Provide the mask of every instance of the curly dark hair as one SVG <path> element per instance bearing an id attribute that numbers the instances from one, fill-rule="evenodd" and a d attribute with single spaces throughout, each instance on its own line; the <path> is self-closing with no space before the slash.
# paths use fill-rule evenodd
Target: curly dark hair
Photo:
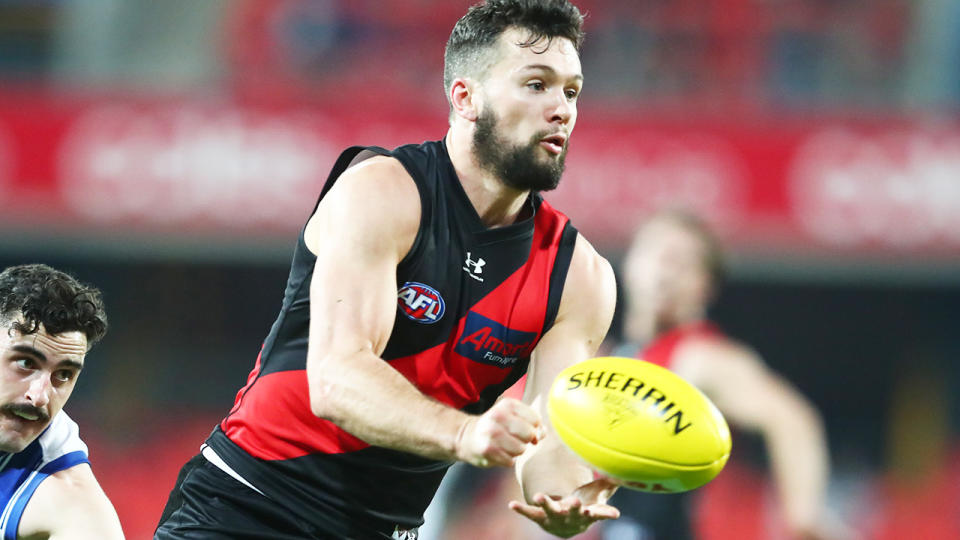
<path id="1" fill-rule="evenodd" d="M 41 323 L 48 333 L 54 335 L 70 331 L 82 331 L 87 337 L 88 349 L 105 335 L 108 325 L 101 292 L 94 287 L 80 282 L 68 274 L 43 264 L 28 264 L 5 268 L 0 274 L 0 316 L 5 322 L 14 321 L 12 328 L 24 334 L 32 334 L 38 331 Z M 18 316 L 22 316 L 22 321 L 15 321 Z"/>
<path id="2" fill-rule="evenodd" d="M 482 74 L 493 61 L 487 55 L 500 35 L 509 27 L 516 27 L 529 31 L 526 41 L 517 45 L 524 47 L 530 47 L 546 39 L 548 45 L 556 37 L 569 39 L 579 51 L 584 37 L 582 26 L 584 17 L 577 7 L 565 0 L 488 0 L 483 3 L 472 6 L 468 11 L 455 25 L 446 46 L 444 70 L 444 90 L 449 93 L 453 80 L 461 76 Z"/>

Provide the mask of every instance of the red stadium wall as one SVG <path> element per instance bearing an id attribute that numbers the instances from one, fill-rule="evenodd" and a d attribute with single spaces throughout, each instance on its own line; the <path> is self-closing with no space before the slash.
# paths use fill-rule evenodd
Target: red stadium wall
<path id="1" fill-rule="evenodd" d="M 571 215 L 578 227 L 600 246 L 620 248 L 645 211 L 671 204 L 687 205 L 707 216 L 729 240 L 742 247 L 832 254 L 921 253 L 931 256 L 955 253 L 960 243 L 960 182 L 960 123 L 927 124 L 899 119 L 816 118 L 810 119 L 753 118 L 735 122 L 674 120 L 590 111 L 587 104 L 571 143 L 567 174 L 559 189 L 547 198 Z M 194 101 L 159 101 L 118 99 L 70 100 L 12 95 L 0 100 L 0 220 L 5 226 L 49 230 L 115 231 L 180 237 L 203 233 L 242 237 L 285 237 L 302 223 L 337 152 L 352 144 L 392 145 L 439 137 L 446 128 L 444 112 L 353 110 L 288 107 L 277 108 Z"/>

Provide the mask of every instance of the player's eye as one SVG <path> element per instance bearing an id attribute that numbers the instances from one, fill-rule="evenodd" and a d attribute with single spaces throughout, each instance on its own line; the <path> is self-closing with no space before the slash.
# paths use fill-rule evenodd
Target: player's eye
<path id="1" fill-rule="evenodd" d="M 36 363 L 33 359 L 26 357 L 22 357 L 14 360 L 14 364 L 17 368 L 25 370 L 32 370 L 36 368 Z"/>
<path id="2" fill-rule="evenodd" d="M 545 89 L 545 85 L 543 82 L 539 81 L 531 81 L 527 83 L 527 87 L 533 90 L 537 91 L 541 91 Z"/>
<path id="3" fill-rule="evenodd" d="M 73 370 L 59 370 L 53 373 L 53 377 L 55 381 L 63 383 L 69 382 L 75 378 L 76 374 Z"/>
<path id="4" fill-rule="evenodd" d="M 571 101 L 575 100 L 578 96 L 579 95 L 579 91 L 571 88 L 572 89 L 567 89 L 565 92 L 567 99 Z"/>

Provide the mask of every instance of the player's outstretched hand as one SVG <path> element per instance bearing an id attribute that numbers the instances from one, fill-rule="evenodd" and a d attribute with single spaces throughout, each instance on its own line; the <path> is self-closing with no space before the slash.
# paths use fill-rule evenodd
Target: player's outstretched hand
<path id="1" fill-rule="evenodd" d="M 464 423 L 457 438 L 456 455 L 458 459 L 479 467 L 504 466 L 513 466 L 517 457 L 525 452 L 528 444 L 536 444 L 543 436 L 544 430 L 540 416 L 534 409 L 516 399 L 503 398 L 482 415 L 472 417 Z"/>
<path id="2" fill-rule="evenodd" d="M 535 494 L 530 504 L 514 500 L 509 502 L 509 508 L 535 522 L 548 533 L 565 538 L 584 532 L 590 525 L 597 521 L 617 518 L 621 515 L 618 509 L 605 503 L 618 486 L 602 477 L 577 488 L 571 495 L 564 497 L 552 497 L 542 493 Z"/>

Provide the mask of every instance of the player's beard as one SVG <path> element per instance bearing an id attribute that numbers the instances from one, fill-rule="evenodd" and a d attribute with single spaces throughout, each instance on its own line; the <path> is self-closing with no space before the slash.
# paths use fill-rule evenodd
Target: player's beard
<path id="1" fill-rule="evenodd" d="M 566 145 L 558 156 L 547 161 L 536 158 L 541 140 L 554 133 L 550 131 L 537 132 L 526 144 L 515 145 L 508 142 L 498 128 L 499 120 L 494 112 L 488 108 L 478 116 L 473 137 L 473 151 L 475 158 L 480 166 L 496 175 L 505 185 L 520 190 L 550 191 L 557 187 L 565 167 Z"/>

